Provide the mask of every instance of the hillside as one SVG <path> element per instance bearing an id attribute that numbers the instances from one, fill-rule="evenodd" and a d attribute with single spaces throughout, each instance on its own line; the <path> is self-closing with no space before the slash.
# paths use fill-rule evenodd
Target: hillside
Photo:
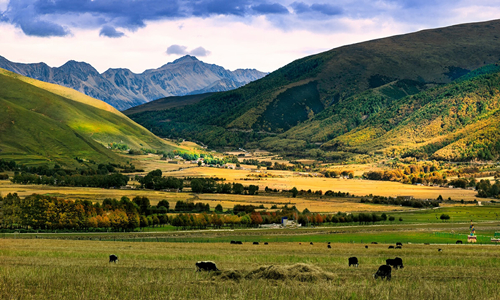
<path id="1" fill-rule="evenodd" d="M 83 62 L 69 61 L 60 67 L 53 68 L 43 63 L 25 64 L 12 62 L 0 56 L 0 67 L 27 77 L 72 88 L 91 97 L 107 102 L 116 108 L 122 110 L 157 99 L 169 96 L 174 96 L 231 90 L 242 86 L 267 74 L 253 69 L 241 69 L 230 71 L 216 65 L 204 63 L 195 57 L 187 55 L 172 62 L 164 65 L 157 69 L 151 69 L 139 74 L 134 73 L 127 69 L 109 69 L 101 74 L 89 64 Z"/>
<path id="2" fill-rule="evenodd" d="M 101 162 L 119 162 L 125 160 L 103 146 L 111 143 L 118 143 L 125 144 L 134 149 L 142 148 L 168 150 L 174 148 L 169 145 L 107 104 L 79 93 L 71 89 L 39 81 L 0 69 L 0 146 L 0 158 L 12 159 L 26 163 L 55 162 L 64 165 L 76 165 L 75 157 Z"/>
<path id="3" fill-rule="evenodd" d="M 159 111 L 174 108 L 183 107 L 183 106 L 195 104 L 208 97 L 214 94 L 212 93 L 204 93 L 200 94 L 181 96 L 175 96 L 167 97 L 155 100 L 141 105 L 135 106 L 121 112 L 126 115 L 131 115 L 142 112 L 151 111 Z"/>
<path id="4" fill-rule="evenodd" d="M 133 119 L 150 128 L 160 136 L 175 137 L 179 136 L 199 140 L 213 147 L 238 146 L 257 147 L 303 155 L 305 149 L 318 148 L 321 144 L 321 150 L 330 151 L 338 148 L 332 146 L 340 137 L 357 129 L 379 112 L 391 107 L 406 97 L 431 89 L 449 84 L 474 70 L 496 63 L 500 58 L 500 20 L 480 23 L 465 24 L 390 37 L 342 47 L 295 61 L 261 79 L 233 91 L 218 93 L 201 101 L 194 107 L 173 108 L 160 112 L 147 112 L 131 115 Z"/>

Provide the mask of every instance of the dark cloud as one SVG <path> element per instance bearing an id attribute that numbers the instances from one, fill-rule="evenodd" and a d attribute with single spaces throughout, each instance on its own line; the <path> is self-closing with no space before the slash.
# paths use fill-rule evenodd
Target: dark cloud
<path id="1" fill-rule="evenodd" d="M 114 27 L 108 25 L 104 25 L 100 31 L 99 36 L 103 36 L 111 38 L 119 38 L 125 35 L 123 34 L 125 33 L 117 31 Z"/>
<path id="2" fill-rule="evenodd" d="M 296 14 L 301 14 L 314 12 L 324 14 L 329 16 L 333 16 L 337 15 L 342 14 L 343 10 L 341 7 L 334 6 L 330 4 L 318 3 L 316 3 L 309 5 L 303 2 L 292 2 L 291 6 Z"/>
<path id="3" fill-rule="evenodd" d="M 31 20 L 27 18 L 25 19 L 19 19 L 18 23 L 20 27 L 26 35 L 36 36 L 40 37 L 61 36 L 65 36 L 71 33 L 65 29 L 61 26 L 57 24 L 51 22 L 40 20 Z"/>
<path id="4" fill-rule="evenodd" d="M 193 6 L 193 14 L 196 16 L 224 15 L 244 16 L 248 13 L 249 9 L 249 5 L 253 2 L 249 0 L 202 0 L 200 1 L 196 1 L 196 5 Z"/>
<path id="5" fill-rule="evenodd" d="M 207 50 L 202 47 L 199 47 L 194 49 L 189 52 L 189 55 L 200 57 L 204 57 L 210 55 L 211 53 L 211 52 Z"/>
<path id="6" fill-rule="evenodd" d="M 253 6 L 252 7 L 253 10 L 261 14 L 287 14 L 289 13 L 288 9 L 284 6 L 280 4 L 276 3 L 272 3 L 274 4 L 261 4 Z"/>
<path id="7" fill-rule="evenodd" d="M 332 16 L 342 14 L 342 8 L 338 7 L 328 4 L 313 4 L 310 6 L 311 10 L 330 16 Z"/>
<path id="8" fill-rule="evenodd" d="M 187 47 L 179 45 L 172 45 L 168 47 L 166 53 L 169 55 L 173 55 L 171 54 L 178 55 L 185 55 L 189 53 L 186 51 Z"/>

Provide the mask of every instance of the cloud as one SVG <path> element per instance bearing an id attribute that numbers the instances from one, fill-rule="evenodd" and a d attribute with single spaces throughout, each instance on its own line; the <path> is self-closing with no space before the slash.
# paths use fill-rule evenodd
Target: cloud
<path id="1" fill-rule="evenodd" d="M 332 16 L 339 15 L 343 13 L 343 9 L 340 7 L 334 6 L 330 4 L 318 3 L 316 3 L 309 5 L 303 2 L 292 2 L 291 6 L 296 14 L 300 14 L 316 12 L 317 13 L 323 14 L 328 16 Z"/>
<path id="2" fill-rule="evenodd" d="M 277 3 L 272 3 L 274 4 L 261 4 L 253 6 L 252 7 L 253 10 L 261 14 L 287 14 L 290 12 L 289 11 L 286 7 L 282 5 Z"/>
<path id="3" fill-rule="evenodd" d="M 199 57 L 203 57 L 207 56 L 211 54 L 211 52 L 202 47 L 199 47 L 194 49 L 189 52 L 189 55 L 191 55 Z"/>
<path id="4" fill-rule="evenodd" d="M 187 51 L 187 47 L 186 46 L 178 45 L 172 45 L 167 48 L 166 54 L 167 52 L 167 55 L 190 55 L 199 57 L 203 57 L 207 56 L 211 54 L 211 52 L 200 46 L 190 51 Z"/>
<path id="5" fill-rule="evenodd" d="M 169 55 L 185 55 L 189 53 L 186 51 L 187 47 L 186 46 L 176 45 L 172 45 L 168 47 L 166 53 Z"/>
<path id="6" fill-rule="evenodd" d="M 100 31 L 99 36 L 103 36 L 111 38 L 119 38 L 125 35 L 123 32 L 121 32 L 117 31 L 114 27 L 108 25 L 104 25 Z"/>

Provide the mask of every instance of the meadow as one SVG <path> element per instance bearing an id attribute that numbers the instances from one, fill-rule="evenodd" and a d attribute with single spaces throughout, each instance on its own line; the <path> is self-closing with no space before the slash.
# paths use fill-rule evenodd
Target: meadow
<path id="1" fill-rule="evenodd" d="M 0 245 L 0 299 L 239 299 L 497 299 L 500 291 L 498 248 L 494 246 L 466 245 L 427 245 L 404 244 L 402 250 L 387 249 L 387 244 L 370 245 L 366 250 L 363 244 L 333 243 L 330 250 L 325 242 L 310 243 L 284 242 L 272 242 L 268 245 L 216 243 L 159 243 L 104 241 L 2 239 Z M 244 279 L 246 274 L 263 266 L 273 265 L 281 268 L 299 263 L 304 264 L 309 268 L 315 268 L 331 274 L 331 280 L 304 277 L 300 280 L 287 278 L 283 279 Z M 397 257 L 402 257 L 405 269 L 393 270 L 391 281 L 375 280 L 372 276 L 380 265 L 385 264 L 385 259 Z M 215 273 L 195 272 L 195 262 L 201 260 L 214 260 L 222 272 L 221 276 Z M 358 257 L 360 264 L 358 268 L 348 267 L 347 258 L 352 256 Z M 118 254 L 119 263 L 108 263 L 109 254 Z M 239 280 L 232 279 L 235 274 L 243 275 Z M 444 251 L 438 253 L 438 247 Z"/>

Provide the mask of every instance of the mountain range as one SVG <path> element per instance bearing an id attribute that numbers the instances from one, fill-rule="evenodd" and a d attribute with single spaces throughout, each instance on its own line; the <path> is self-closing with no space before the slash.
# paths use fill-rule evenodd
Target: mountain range
<path id="1" fill-rule="evenodd" d="M 345 46 L 297 60 L 260 79 L 235 90 L 213 94 L 196 102 L 183 104 L 178 98 L 175 106 L 162 110 L 137 107 L 137 112 L 125 112 L 133 119 L 162 137 L 183 137 L 200 141 L 214 148 L 237 147 L 262 148 L 294 156 L 308 156 L 328 158 L 343 158 L 356 155 L 368 158 L 374 155 L 411 155 L 441 159 L 461 160 L 474 159 L 497 159 L 500 154 L 498 135 L 498 68 L 496 64 L 500 59 L 500 20 L 464 24 L 401 35 Z"/>
<path id="2" fill-rule="evenodd" d="M 74 89 L 87 95 L 106 102 L 118 109 L 122 110 L 157 99 L 169 96 L 196 94 L 231 90 L 242 86 L 250 82 L 263 77 L 267 74 L 253 69 L 241 69 L 230 71 L 216 65 L 204 63 L 193 56 L 186 55 L 157 69 L 151 69 L 139 74 L 134 73 L 127 69 L 109 69 L 101 74 L 88 63 L 71 60 L 59 67 L 50 67 L 44 63 L 25 64 L 12 62 L 0 56 L 0 68 L 39 80 L 60 85 Z"/>
<path id="3" fill-rule="evenodd" d="M 109 104 L 85 95 L 69 88 L 32 79 L 0 68 L 0 158 L 28 164 L 52 164 L 57 163 L 64 166 L 79 167 L 81 162 L 92 163 L 103 163 L 108 162 L 125 164 L 126 159 L 106 147 L 112 143 L 124 145 L 131 149 L 149 149 L 169 151 L 177 148 L 156 136 L 124 115 Z"/>

